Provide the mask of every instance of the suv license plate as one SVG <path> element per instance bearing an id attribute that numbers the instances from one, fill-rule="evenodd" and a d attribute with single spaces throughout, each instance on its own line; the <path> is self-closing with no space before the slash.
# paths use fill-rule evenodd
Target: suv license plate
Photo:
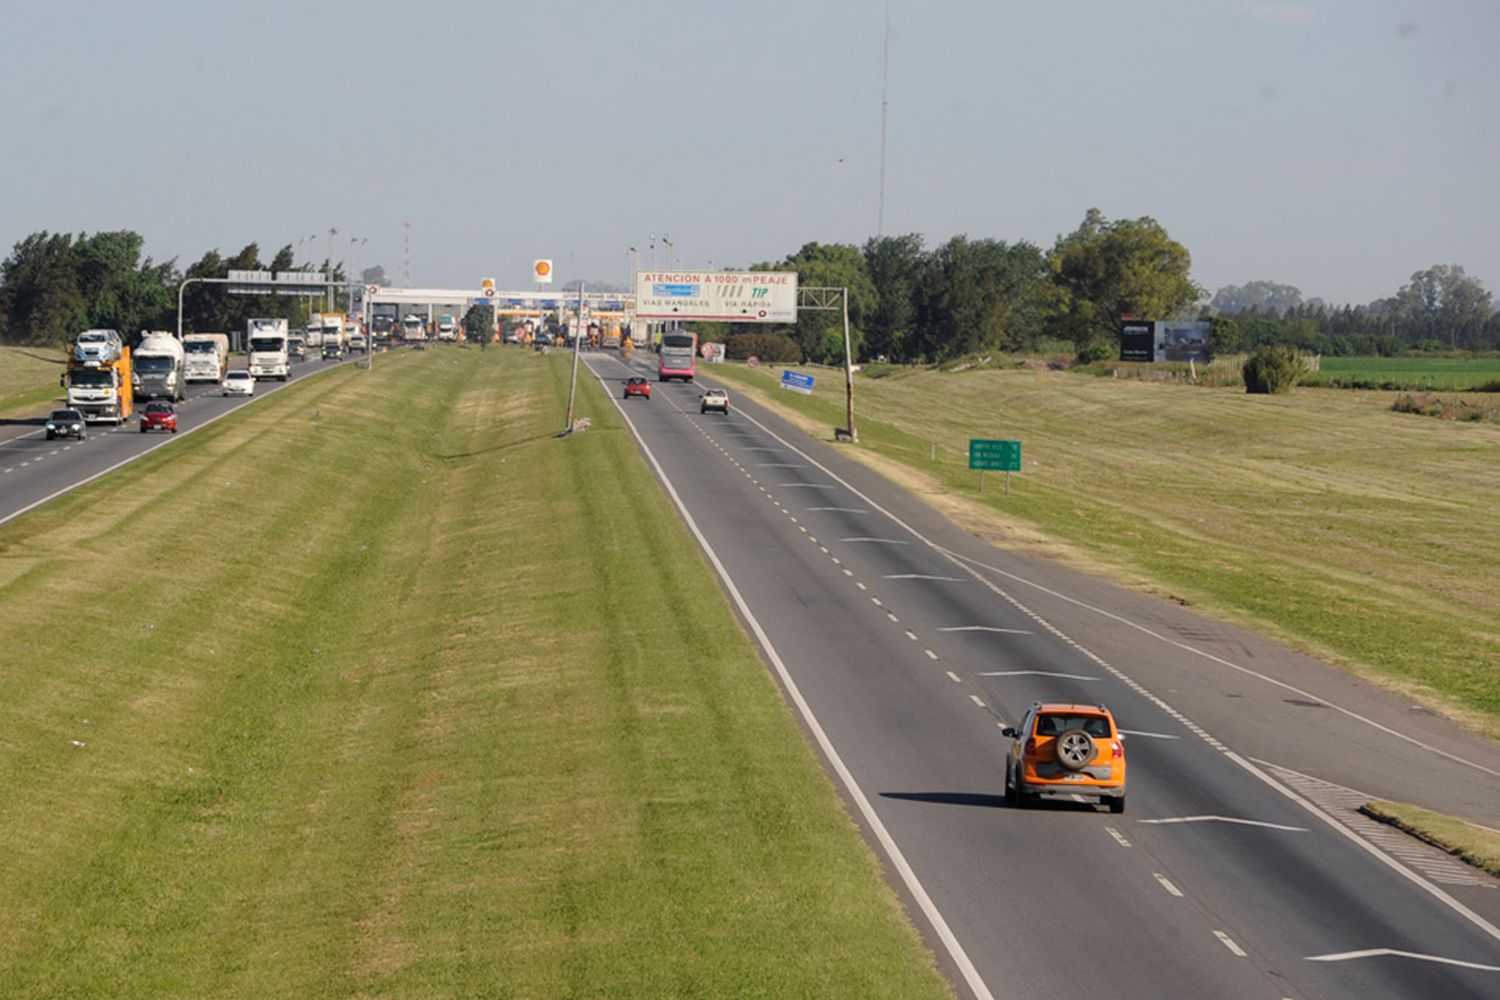
<path id="1" fill-rule="evenodd" d="M 1085 779 L 1085 775 L 1078 773 L 1071 773 L 1064 776 L 1064 781 L 1081 781 Z"/>

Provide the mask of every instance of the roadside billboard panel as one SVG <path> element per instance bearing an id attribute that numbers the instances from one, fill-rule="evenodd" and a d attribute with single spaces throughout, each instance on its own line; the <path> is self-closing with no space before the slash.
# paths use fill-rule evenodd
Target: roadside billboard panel
<path id="1" fill-rule="evenodd" d="M 697 320 L 748 323 L 792 323 L 796 321 L 798 275 L 794 272 L 738 272 L 638 271 L 635 275 L 635 313 L 637 318 L 653 320 Z"/>

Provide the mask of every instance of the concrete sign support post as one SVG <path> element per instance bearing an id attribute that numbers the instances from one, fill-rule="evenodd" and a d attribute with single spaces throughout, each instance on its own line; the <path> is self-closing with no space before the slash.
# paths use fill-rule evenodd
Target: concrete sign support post
<path id="1" fill-rule="evenodd" d="M 583 338 L 582 332 L 575 322 L 574 333 L 574 346 L 572 362 L 572 371 L 568 401 L 566 425 L 563 433 L 571 433 L 573 427 L 577 372 L 578 362 L 581 342 Z M 583 306 L 584 283 L 580 281 L 579 290 L 579 313 L 581 318 Z"/>

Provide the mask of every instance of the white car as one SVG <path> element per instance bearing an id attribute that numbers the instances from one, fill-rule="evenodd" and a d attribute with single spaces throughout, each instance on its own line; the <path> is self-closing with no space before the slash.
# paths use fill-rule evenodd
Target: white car
<path id="1" fill-rule="evenodd" d="M 110 329 L 91 329 L 78 334 L 75 344 L 75 358 L 79 361 L 107 362 L 116 360 L 121 356 L 123 344 L 122 339 L 117 331 Z"/>
<path id="2" fill-rule="evenodd" d="M 700 400 L 700 414 L 712 410 L 716 410 L 726 415 L 730 412 L 730 403 L 726 390 L 711 388 L 705 391 Z"/>
<path id="3" fill-rule="evenodd" d="M 234 370 L 226 373 L 225 377 L 222 383 L 222 394 L 226 396 L 233 395 L 253 396 L 255 385 L 254 379 L 248 370 Z"/>

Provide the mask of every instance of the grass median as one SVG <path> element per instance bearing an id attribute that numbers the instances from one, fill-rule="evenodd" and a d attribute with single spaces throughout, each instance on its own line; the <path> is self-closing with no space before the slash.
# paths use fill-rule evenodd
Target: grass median
<path id="1" fill-rule="evenodd" d="M 512 350 L 457 348 L 384 356 L 370 374 L 342 367 L 286 389 L 0 529 L 0 680 L 0 836 L 11 858 L 0 877 L 0 996 L 946 996 L 950 994 L 702 560 L 601 391 L 582 387 L 590 432 L 559 440 L 568 359 Z"/>
<path id="2" fill-rule="evenodd" d="M 59 380 L 65 368 L 66 354 L 62 350 L 51 348 L 0 346 L 0 418 L 19 418 L 44 410 L 53 403 L 60 403 L 63 396 Z"/>
<path id="3" fill-rule="evenodd" d="M 1038 551 L 1271 635 L 1403 692 L 1500 738 L 1500 577 L 1500 426 L 1439 421 L 1390 411 L 1394 393 L 1301 389 L 1289 396 L 1250 396 L 1240 390 L 1114 380 L 1061 372 L 1011 369 L 963 372 L 913 371 L 857 380 L 856 396 L 861 447 L 851 452 L 917 492 L 971 530 L 1000 544 Z M 818 388 L 810 398 L 776 388 L 782 369 L 724 364 L 709 373 L 750 389 L 825 441 L 845 422 L 842 370 L 816 369 Z M 989 474 L 985 496 L 966 463 L 969 438 L 1020 439 L 1024 466 L 1003 496 L 998 473 Z"/>

